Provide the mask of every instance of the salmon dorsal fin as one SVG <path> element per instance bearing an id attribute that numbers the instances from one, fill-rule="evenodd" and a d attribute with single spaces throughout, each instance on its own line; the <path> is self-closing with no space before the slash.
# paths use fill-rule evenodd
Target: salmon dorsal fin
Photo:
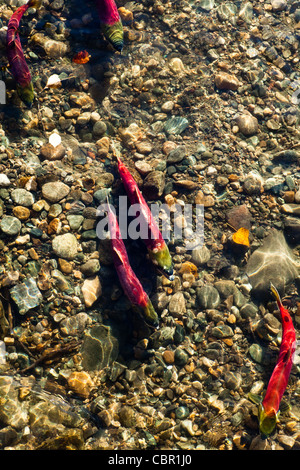
<path id="1" fill-rule="evenodd" d="M 113 247 L 113 251 L 117 257 L 121 264 L 122 263 L 123 265 L 123 260 L 122 255 L 119 250 L 115 247 Z"/>

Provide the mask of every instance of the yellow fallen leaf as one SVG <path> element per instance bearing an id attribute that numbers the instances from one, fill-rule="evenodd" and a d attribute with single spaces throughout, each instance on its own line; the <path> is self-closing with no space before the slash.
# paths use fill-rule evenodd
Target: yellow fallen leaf
<path id="1" fill-rule="evenodd" d="M 181 274 L 188 273 L 193 274 L 196 278 L 198 275 L 198 271 L 196 266 L 192 263 L 188 261 L 187 261 L 182 264 L 182 265 L 179 272 Z"/>
<path id="2" fill-rule="evenodd" d="M 248 247 L 250 246 L 249 239 L 249 230 L 243 227 L 242 227 L 233 234 L 232 239 L 235 243 L 247 246 Z"/>

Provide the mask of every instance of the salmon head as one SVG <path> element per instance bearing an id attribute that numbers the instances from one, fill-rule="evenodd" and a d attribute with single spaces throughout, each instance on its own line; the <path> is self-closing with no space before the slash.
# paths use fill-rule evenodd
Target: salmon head
<path id="1" fill-rule="evenodd" d="M 158 326 L 158 317 L 156 312 L 150 300 L 147 305 L 142 308 L 143 312 L 143 315 L 147 323 L 151 325 L 152 326 Z"/>
<path id="2" fill-rule="evenodd" d="M 173 265 L 171 257 L 168 249 L 166 245 L 161 249 L 156 249 L 152 250 L 149 253 L 153 263 L 156 267 L 158 271 L 159 271 L 171 281 L 174 280 L 173 267 Z"/>
<path id="3" fill-rule="evenodd" d="M 279 412 L 277 412 L 272 408 L 270 411 L 266 412 L 262 404 L 261 405 L 260 403 L 258 412 L 259 422 L 259 427 L 261 434 L 265 436 L 269 436 L 274 430 L 278 421 Z"/>
<path id="4" fill-rule="evenodd" d="M 20 98 L 28 108 L 31 108 L 34 100 L 34 91 L 32 82 L 29 83 L 29 84 L 25 86 L 21 86 L 17 84 L 17 91 Z"/>

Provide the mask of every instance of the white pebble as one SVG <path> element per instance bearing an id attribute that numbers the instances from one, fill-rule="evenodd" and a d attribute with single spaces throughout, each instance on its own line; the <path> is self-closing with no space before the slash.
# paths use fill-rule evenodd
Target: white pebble
<path id="1" fill-rule="evenodd" d="M 10 181 L 8 177 L 3 173 L 1 173 L 0 176 L 0 186 L 2 187 L 6 187 L 10 185 Z"/>

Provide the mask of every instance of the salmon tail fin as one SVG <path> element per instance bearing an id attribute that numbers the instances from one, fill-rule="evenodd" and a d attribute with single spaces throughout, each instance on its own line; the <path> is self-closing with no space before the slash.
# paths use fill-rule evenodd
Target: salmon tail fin
<path id="1" fill-rule="evenodd" d="M 278 291 L 274 285 L 273 285 L 271 281 L 270 284 L 270 289 L 277 302 L 278 306 L 282 306 L 282 303 L 280 295 L 278 292 Z"/>
<path id="2" fill-rule="evenodd" d="M 28 7 L 34 8 L 36 9 L 40 8 L 42 4 L 42 0 L 29 0 Z"/>
<path id="3" fill-rule="evenodd" d="M 122 161 L 120 157 L 120 153 L 117 149 L 114 143 L 115 142 L 111 142 L 111 146 L 114 158 L 118 161 L 117 162 L 119 165 L 122 164 Z"/>

